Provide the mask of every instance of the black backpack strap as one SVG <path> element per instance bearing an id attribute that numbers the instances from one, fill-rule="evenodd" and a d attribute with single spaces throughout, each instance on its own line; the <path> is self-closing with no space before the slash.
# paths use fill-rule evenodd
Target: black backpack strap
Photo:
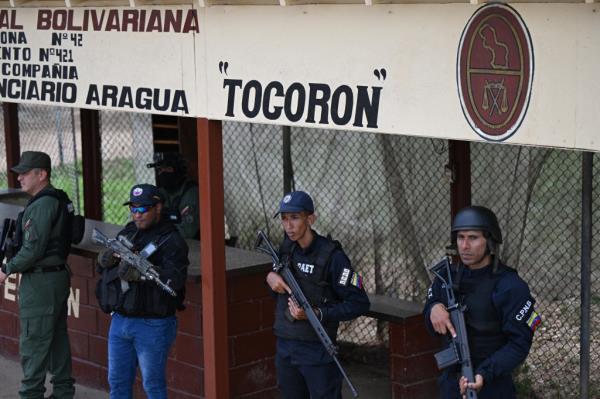
<path id="1" fill-rule="evenodd" d="M 34 196 L 28 201 L 27 206 L 31 205 L 33 203 L 39 199 L 43 197 L 48 196 L 52 197 L 58 200 L 61 207 L 62 212 L 62 207 L 65 203 L 64 198 L 69 199 L 64 191 L 47 187 L 46 187 Z M 53 220 L 52 225 L 56 225 L 60 216 L 60 212 L 57 212 Z"/>

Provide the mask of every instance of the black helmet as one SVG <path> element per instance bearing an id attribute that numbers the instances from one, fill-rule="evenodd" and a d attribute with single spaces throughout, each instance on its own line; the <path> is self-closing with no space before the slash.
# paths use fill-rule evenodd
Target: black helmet
<path id="1" fill-rule="evenodd" d="M 467 230 L 481 230 L 488 233 L 496 243 L 501 244 L 502 242 L 502 236 L 496 215 L 488 208 L 480 206 L 471 206 L 461 209 L 455 216 L 451 231 L 455 238 L 455 232 Z"/>

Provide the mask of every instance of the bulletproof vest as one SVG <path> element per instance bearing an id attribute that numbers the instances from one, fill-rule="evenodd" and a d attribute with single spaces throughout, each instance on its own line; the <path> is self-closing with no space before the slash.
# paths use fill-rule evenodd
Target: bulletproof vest
<path id="1" fill-rule="evenodd" d="M 184 310 L 185 287 L 177 291 L 177 297 L 166 296 L 161 288 L 150 282 L 130 282 L 128 291 L 123 292 L 117 270 L 118 266 L 108 269 L 102 269 L 102 277 L 98 282 L 96 288 L 96 296 L 102 310 L 107 313 L 117 311 L 129 316 L 164 317 L 175 314 L 175 310 Z M 134 245 L 133 250 L 139 251 L 152 242 L 160 248 L 147 259 L 160 269 L 161 264 L 160 247 L 164 245 L 170 245 L 169 238 L 176 229 L 171 223 L 165 222 L 150 231 L 138 231 L 133 222 L 130 222 L 120 234 L 128 238 Z"/>
<path id="2" fill-rule="evenodd" d="M 494 306 L 492 300 L 492 294 L 498 282 L 504 273 L 516 271 L 499 263 L 497 272 L 492 272 L 491 267 L 488 273 L 475 277 L 464 277 L 456 282 L 458 286 L 458 291 L 456 294 L 459 299 L 466 307 L 465 321 L 467 326 L 469 343 L 472 357 L 479 359 L 485 359 L 495 352 L 506 343 L 506 338 L 502 331 L 501 318 Z"/>
<path id="3" fill-rule="evenodd" d="M 290 268 L 308 301 L 312 306 L 323 307 L 329 303 L 334 303 L 338 300 L 327 279 L 331 257 L 336 250 L 342 248 L 339 242 L 321 237 L 325 242 L 321 248 L 303 259 L 301 263 L 314 266 L 312 274 L 307 274 L 301 271 L 294 253 L 298 246 L 286 237 L 280 248 L 280 259 L 284 262 L 289 261 Z M 276 335 L 280 337 L 305 341 L 319 341 L 318 337 L 308 321 L 292 319 L 288 309 L 288 295 L 277 295 L 274 330 Z M 335 341 L 339 322 L 328 321 L 323 323 L 324 328 L 331 339 Z M 320 238 L 316 235 L 315 240 Z"/>
<path id="4" fill-rule="evenodd" d="M 45 196 L 50 196 L 57 199 L 59 203 L 58 211 L 52 222 L 52 226 L 56 226 L 58 222 L 62 219 L 61 231 L 59 236 L 51 237 L 48 242 L 44 256 L 57 255 L 64 258 L 68 256 L 72 243 L 79 243 L 83 236 L 85 225 L 85 221 L 83 217 L 75 214 L 73 204 L 66 193 L 62 190 L 51 187 L 46 187 L 29 200 L 26 207 Z M 19 251 L 23 243 L 23 235 L 22 222 L 24 211 L 18 214 L 16 223 L 15 234 L 13 242 L 14 253 Z"/>

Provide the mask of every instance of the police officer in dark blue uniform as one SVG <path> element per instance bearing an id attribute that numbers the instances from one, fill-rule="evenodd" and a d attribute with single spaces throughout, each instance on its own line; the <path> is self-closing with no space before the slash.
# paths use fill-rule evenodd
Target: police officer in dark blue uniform
<path id="1" fill-rule="evenodd" d="M 502 236 L 495 214 L 485 207 L 472 206 L 463 209 L 456 215 L 452 228 L 452 238 L 457 247 L 460 260 L 457 267 L 452 270 L 455 295 L 466 307 L 465 319 L 475 377 L 475 381 L 467 381 L 465 377 L 460 375 L 460 368 L 448 367 L 443 373 L 440 379 L 441 398 L 459 398 L 469 388 L 478 391 L 478 399 L 495 398 L 517 398 L 511 372 L 526 359 L 531 346 L 534 332 L 542 320 L 534 308 L 535 301 L 531 295 L 528 285 L 519 277 L 516 271 L 500 262 L 498 258 L 498 247 L 502 242 Z M 428 292 L 424 313 L 427 326 L 431 333 L 457 335 L 446 308 L 447 299 L 440 279 L 436 278 Z"/>
<path id="2" fill-rule="evenodd" d="M 311 197 L 303 191 L 296 191 L 286 195 L 281 201 L 277 215 L 281 215 L 281 221 L 286 237 L 280 248 L 280 259 L 290 261 L 291 268 L 304 293 L 331 339 L 335 342 L 339 322 L 353 319 L 368 311 L 370 305 L 362 283 L 362 277 L 352 269 L 350 262 L 339 243 L 317 234 L 311 227 L 315 221 L 314 206 Z M 277 337 L 277 347 L 276 362 L 278 386 L 285 399 L 341 399 L 342 376 L 331 357 L 327 352 L 307 320 L 304 311 L 289 297 L 290 289 L 279 274 L 272 272 L 267 275 L 267 283 L 276 295 L 276 304 L 274 332 Z"/>

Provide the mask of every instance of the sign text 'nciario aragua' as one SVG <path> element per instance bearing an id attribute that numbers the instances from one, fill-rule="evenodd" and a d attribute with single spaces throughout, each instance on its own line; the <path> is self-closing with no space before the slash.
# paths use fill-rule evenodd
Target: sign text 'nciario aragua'
<path id="1" fill-rule="evenodd" d="M 194 35 L 201 32 L 197 10 L 190 7 L 178 7 L 102 8 L 58 8 L 0 9 L 0 100 L 23 102 L 55 103 L 92 108 L 110 108 L 134 111 L 186 115 L 191 114 L 189 95 L 195 95 L 195 82 L 187 83 L 180 78 L 184 74 L 193 75 Z M 176 47 L 172 43 L 186 43 Z M 163 76 L 159 83 L 155 76 Z M 135 51 L 135 57 L 129 56 Z"/>

